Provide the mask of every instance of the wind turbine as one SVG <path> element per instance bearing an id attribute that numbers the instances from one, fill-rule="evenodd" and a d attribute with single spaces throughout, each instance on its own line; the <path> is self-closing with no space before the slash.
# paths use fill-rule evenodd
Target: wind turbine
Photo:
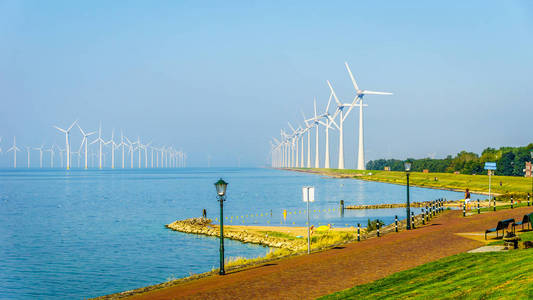
<path id="1" fill-rule="evenodd" d="M 347 69 L 354 87 L 356 91 L 355 99 L 359 99 L 359 115 L 360 113 L 359 120 L 359 142 L 358 157 L 357 170 L 365 170 L 364 149 L 363 123 L 363 97 L 366 95 L 394 95 L 389 92 L 380 92 L 365 90 L 360 90 L 352 73 L 349 67 L 347 62 L 344 63 Z"/>
<path id="2" fill-rule="evenodd" d="M 303 112 L 304 111 L 301 111 L 306 127 L 305 131 L 307 131 L 307 168 L 311 168 L 311 163 L 310 144 L 310 138 L 311 140 L 310 131 L 310 127 L 311 129 L 312 125 L 310 125 Z"/>
<path id="3" fill-rule="evenodd" d="M 87 148 L 88 140 L 87 138 L 91 135 L 95 134 L 96 133 L 95 131 L 87 133 L 86 134 L 78 123 L 77 125 L 83 137 L 82 140 L 80 147 L 81 148 L 77 151 L 80 152 L 84 144 L 85 146 L 84 152 L 85 159 L 84 169 L 88 169 L 88 155 Z"/>
<path id="4" fill-rule="evenodd" d="M 319 168 L 319 122 L 320 118 L 317 114 L 316 101 L 316 97 L 314 100 L 314 117 L 311 118 L 306 121 L 312 121 L 316 130 L 315 149 L 315 162 L 314 164 L 315 168 Z"/>
<path id="5" fill-rule="evenodd" d="M 99 169 L 102 169 L 102 148 L 105 142 L 102 138 L 101 135 L 101 125 L 100 123 L 98 134 L 98 138 L 89 144 L 93 144 L 97 142 L 99 143 Z"/>
<path id="6" fill-rule="evenodd" d="M 33 149 L 39 151 L 40 155 L 40 168 L 42 168 L 43 156 L 43 147 L 45 146 L 41 145 L 40 147 L 37 147 Z"/>
<path id="7" fill-rule="evenodd" d="M 55 154 L 54 150 L 54 146 L 52 146 L 48 149 L 46 149 L 43 151 L 50 152 L 50 167 L 53 168 L 54 166 L 54 154 Z"/>
<path id="8" fill-rule="evenodd" d="M 119 145 L 119 148 L 121 145 L 122 149 L 122 169 L 124 169 L 125 165 L 125 157 L 124 148 L 126 145 L 124 141 L 124 138 L 122 130 L 121 131 L 121 141 Z"/>
<path id="9" fill-rule="evenodd" d="M 110 140 L 104 144 L 111 144 L 111 168 L 114 169 L 115 167 L 115 152 L 116 148 L 118 148 L 120 144 L 116 144 L 114 140 L 114 128 L 112 131 L 111 140 Z"/>
<path id="10" fill-rule="evenodd" d="M 145 168 L 148 168 L 147 151 L 148 147 L 150 146 L 152 142 L 150 142 L 142 146 L 143 150 L 144 150 L 145 164 Z M 153 157 L 152 158 L 153 160 Z"/>
<path id="11" fill-rule="evenodd" d="M 6 151 L 8 152 L 13 151 L 14 157 L 14 168 L 16 168 L 16 153 L 17 151 L 21 151 L 16 145 L 16 138 L 14 135 L 13 146 Z"/>
<path id="12" fill-rule="evenodd" d="M 30 157 L 31 147 L 26 146 L 27 154 L 27 167 L 29 170 L 30 166 Z"/>
<path id="13" fill-rule="evenodd" d="M 330 168 L 330 164 L 329 145 L 329 128 L 331 128 L 331 125 L 335 125 L 337 128 L 339 127 L 329 113 L 329 108 L 331 101 L 333 95 L 330 93 L 329 99 L 324 113 L 318 117 L 323 118 L 325 118 L 325 123 L 321 121 L 319 121 L 325 128 L 325 138 L 326 142 L 325 149 L 325 168 Z"/>
<path id="14" fill-rule="evenodd" d="M 133 146 L 134 142 L 133 144 L 127 137 L 125 137 L 129 145 L 128 144 L 130 155 L 130 161 L 131 163 L 130 168 L 134 169 L 133 168 Z"/>
<path id="15" fill-rule="evenodd" d="M 353 103 L 341 103 L 337 97 L 335 92 L 331 84 L 328 79 L 327 83 L 335 100 L 337 104 L 337 108 L 333 118 L 334 120 L 338 113 L 339 115 L 339 123 L 338 127 L 339 133 L 339 150 L 338 165 L 338 169 L 344 169 L 344 158 L 343 135 L 343 124 L 346 119 L 358 100 L 359 99 L 355 98 Z M 344 114 L 344 108 L 349 107 L 348 111 Z"/>
<path id="16" fill-rule="evenodd" d="M 69 170 L 70 168 L 70 148 L 69 137 L 70 131 L 75 124 L 77 124 L 77 119 L 67 130 L 54 126 L 56 129 L 64 133 L 65 133 L 66 145 L 66 153 L 67 157 L 66 164 L 66 169 Z"/>
<path id="17" fill-rule="evenodd" d="M 62 149 L 58 146 L 56 146 L 58 151 L 59 151 L 61 164 L 60 165 L 62 169 L 63 167 L 63 153 L 65 150 L 66 149 Z"/>

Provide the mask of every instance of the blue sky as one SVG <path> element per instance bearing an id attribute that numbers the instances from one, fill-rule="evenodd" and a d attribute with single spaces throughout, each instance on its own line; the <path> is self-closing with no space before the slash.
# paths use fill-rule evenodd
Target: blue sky
<path id="1" fill-rule="evenodd" d="M 394 96 L 366 98 L 369 105 L 364 112 L 366 159 L 443 156 L 465 150 L 479 152 L 486 147 L 517 146 L 531 142 L 533 46 L 533 5 L 527 1 L 447 1 L 429 3 L 420 1 L 373 2 L 247 1 L 224 2 L 178 1 L 0 1 L 0 136 L 4 137 L 1 146 L 5 151 L 15 134 L 20 145 L 64 144 L 63 138 L 51 125 L 65 126 L 78 118 L 84 128 L 94 131 L 102 121 L 104 135 L 108 139 L 113 127 L 117 132 L 122 129 L 127 136 L 183 148 L 189 155 L 189 165 L 205 166 L 210 154 L 213 166 L 235 166 L 240 158 L 241 165 L 254 166 L 266 164 L 269 148 L 268 140 L 290 123 L 301 123 L 300 109 L 311 115 L 313 97 L 317 97 L 319 108 L 325 107 L 329 93 L 326 80 L 331 80 L 340 98 L 350 100 L 354 91 L 343 64 L 347 60 L 361 88 L 394 92 Z M 347 167 L 355 167 L 357 114 L 351 114 L 345 124 L 345 157 Z M 337 133 L 332 132 L 332 161 L 335 165 Z M 0 165 L 9 164 L 11 157 L 4 154 L 0 157 Z M 73 141 L 73 148 L 77 148 L 80 141 Z"/>

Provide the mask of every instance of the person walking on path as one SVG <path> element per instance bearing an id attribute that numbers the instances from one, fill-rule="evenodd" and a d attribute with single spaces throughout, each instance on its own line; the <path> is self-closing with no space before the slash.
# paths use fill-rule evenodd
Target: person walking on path
<path id="1" fill-rule="evenodd" d="M 465 203 L 466 209 L 470 210 L 470 200 L 471 196 L 468 187 L 465 192 L 465 201 L 464 199 Z"/>

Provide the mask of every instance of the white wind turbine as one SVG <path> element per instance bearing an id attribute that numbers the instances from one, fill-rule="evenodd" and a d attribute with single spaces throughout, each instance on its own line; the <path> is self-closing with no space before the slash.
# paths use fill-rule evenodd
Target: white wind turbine
<path id="1" fill-rule="evenodd" d="M 115 167 L 115 150 L 118 148 L 120 144 L 115 143 L 114 138 L 114 128 L 112 131 L 111 140 L 110 140 L 104 144 L 108 145 L 106 144 L 111 144 L 111 168 L 114 169 Z"/>
<path id="2" fill-rule="evenodd" d="M 63 153 L 65 150 L 66 149 L 62 149 L 58 146 L 56 146 L 58 151 L 59 151 L 60 157 L 61 164 L 60 162 L 60 165 L 62 169 L 63 167 Z"/>
<path id="3" fill-rule="evenodd" d="M 101 136 L 101 125 L 100 123 L 98 134 L 98 138 L 89 144 L 93 144 L 97 142 L 99 143 L 99 169 L 102 169 L 102 148 L 105 143 Z"/>
<path id="4" fill-rule="evenodd" d="M 39 151 L 40 155 L 40 168 L 42 168 L 43 160 L 43 147 L 45 146 L 41 145 L 40 147 L 37 147 L 33 149 Z"/>
<path id="5" fill-rule="evenodd" d="M 134 169 L 133 168 L 133 147 L 134 143 L 132 143 L 126 136 L 125 138 L 127 141 L 129 145 L 128 144 L 130 155 L 130 161 L 131 163 L 130 168 Z"/>
<path id="6" fill-rule="evenodd" d="M 148 157 L 147 152 L 148 148 L 151 144 L 153 142 L 150 142 L 144 145 L 142 145 L 142 148 L 144 151 L 145 164 L 145 168 L 148 168 L 148 162 L 147 155 Z M 152 158 L 153 160 L 153 157 Z"/>
<path id="7" fill-rule="evenodd" d="M 70 168 L 70 148 L 69 137 L 70 131 L 72 128 L 77 122 L 77 119 L 67 130 L 54 126 L 55 128 L 64 133 L 65 133 L 66 145 L 66 153 L 67 157 L 66 162 L 66 169 L 69 170 Z"/>
<path id="8" fill-rule="evenodd" d="M 359 99 L 358 105 L 360 110 L 359 123 L 359 142 L 357 170 L 365 170 L 364 147 L 363 124 L 363 97 L 366 95 L 393 95 L 392 93 L 386 92 L 380 92 L 365 90 L 360 90 L 350 69 L 347 62 L 344 63 L 347 69 L 354 87 L 356 91 L 356 95 L 354 100 L 354 104 L 357 99 Z"/>
<path id="9" fill-rule="evenodd" d="M 122 130 L 121 131 L 121 142 L 119 143 L 119 147 L 122 147 L 122 169 L 126 168 L 125 167 L 125 153 L 124 148 L 126 145 L 125 141 L 124 143 L 124 138 Z"/>
<path id="10" fill-rule="evenodd" d="M 85 160 L 84 167 L 86 169 L 88 169 L 88 154 L 87 150 L 88 146 L 88 137 L 96 133 L 95 131 L 87 133 L 86 134 L 78 123 L 77 125 L 83 137 L 82 140 L 80 147 L 81 148 L 77 151 L 80 152 L 82 147 L 85 146 L 84 151 Z"/>
<path id="11" fill-rule="evenodd" d="M 329 145 L 329 128 L 331 128 L 331 125 L 335 125 L 338 129 L 339 127 L 329 113 L 329 108 L 331 101 L 333 95 L 330 93 L 329 99 L 324 113 L 318 117 L 323 118 L 325 118 L 325 122 L 319 121 L 325 128 L 325 138 L 326 142 L 325 149 L 325 168 L 330 168 L 330 164 Z"/>
<path id="12" fill-rule="evenodd" d="M 314 167 L 319 169 L 319 122 L 320 118 L 317 114 L 316 103 L 316 97 L 314 100 L 314 117 L 311 118 L 307 120 L 313 123 L 312 127 L 315 127 L 316 131 L 315 140 L 315 160 Z"/>
<path id="13" fill-rule="evenodd" d="M 46 149 L 43 151 L 50 152 L 50 167 L 53 168 L 54 166 L 54 157 L 55 153 L 54 150 L 54 146 L 52 146 L 48 149 Z"/>
<path id="14" fill-rule="evenodd" d="M 339 122 L 338 126 L 339 132 L 339 150 L 338 165 L 338 169 L 344 169 L 344 158 L 343 135 L 343 124 L 346 119 L 358 100 L 359 99 L 355 98 L 353 103 L 341 103 L 337 97 L 335 92 L 331 84 L 328 79 L 327 83 L 335 100 L 337 104 L 337 108 L 333 118 L 334 120 L 338 113 L 339 115 Z M 344 108 L 349 107 L 348 111 L 344 114 Z"/>
<path id="15" fill-rule="evenodd" d="M 16 167 L 16 153 L 17 151 L 21 151 L 16 145 L 16 138 L 14 135 L 13 146 L 6 151 L 8 152 L 13 151 L 14 157 L 14 162 L 13 160 L 14 166 L 15 169 Z"/>
<path id="16" fill-rule="evenodd" d="M 27 168 L 30 168 L 30 157 L 31 147 L 26 146 L 27 154 Z"/>
<path id="17" fill-rule="evenodd" d="M 309 123 L 304 114 L 302 110 L 301 112 L 304 120 L 305 125 L 306 123 L 306 127 L 305 131 L 307 131 L 307 168 L 311 168 L 311 162 L 310 141 L 311 139 L 310 132 L 313 125 Z"/>

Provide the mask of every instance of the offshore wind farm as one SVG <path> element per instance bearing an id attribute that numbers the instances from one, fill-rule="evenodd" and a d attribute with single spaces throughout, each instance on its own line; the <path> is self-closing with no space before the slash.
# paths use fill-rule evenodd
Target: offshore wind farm
<path id="1" fill-rule="evenodd" d="M 373 299 L 530 298 L 533 251 L 533 138 L 531 132 L 531 77 L 533 45 L 533 7 L 529 1 L 407 2 L 188 2 L 110 2 L 0 0 L 0 291 L 0 299 Z"/>
<path id="2" fill-rule="evenodd" d="M 133 142 L 121 133 L 120 140 L 115 141 L 114 129 L 112 129 L 109 140 L 104 140 L 102 133 L 102 125 L 100 124 L 97 131 L 84 131 L 77 120 L 64 129 L 54 125 L 53 127 L 65 136 L 65 144 L 61 146 L 55 143 L 50 145 L 46 149 L 44 143 L 38 147 L 25 146 L 27 154 L 25 168 L 53 168 L 57 167 L 69 170 L 72 168 L 95 169 L 101 169 L 106 168 L 115 169 L 117 160 L 123 162 L 117 167 L 123 169 L 128 168 L 132 169 L 163 168 L 181 168 L 186 167 L 187 154 L 181 149 L 174 146 L 162 144 L 154 147 L 152 141 L 143 144 L 139 135 Z M 13 145 L 8 149 L 6 154 L 12 152 L 10 166 L 15 169 L 17 168 L 17 152 L 23 151 L 16 145 L 16 135 L 13 138 Z M 72 131 L 75 128 L 79 129 L 81 136 L 81 144 L 72 146 L 73 135 Z M 32 151 L 38 152 L 39 158 L 39 163 L 32 165 L 31 156 Z M 43 165 L 43 156 L 46 151 L 50 154 L 44 158 L 48 164 Z M 114 155 L 121 146 L 122 148 L 121 155 Z M 131 162 L 129 166 L 124 163 L 127 159 L 127 154 Z M 138 157 L 138 164 L 133 164 L 134 156 Z M 91 142 L 89 137 L 98 134 Z M 55 157 L 56 151 L 60 157 Z M 127 153 L 123 150 L 127 148 Z M 78 149 L 74 152 L 72 149 Z M 71 162 L 74 157 L 74 163 Z"/>

